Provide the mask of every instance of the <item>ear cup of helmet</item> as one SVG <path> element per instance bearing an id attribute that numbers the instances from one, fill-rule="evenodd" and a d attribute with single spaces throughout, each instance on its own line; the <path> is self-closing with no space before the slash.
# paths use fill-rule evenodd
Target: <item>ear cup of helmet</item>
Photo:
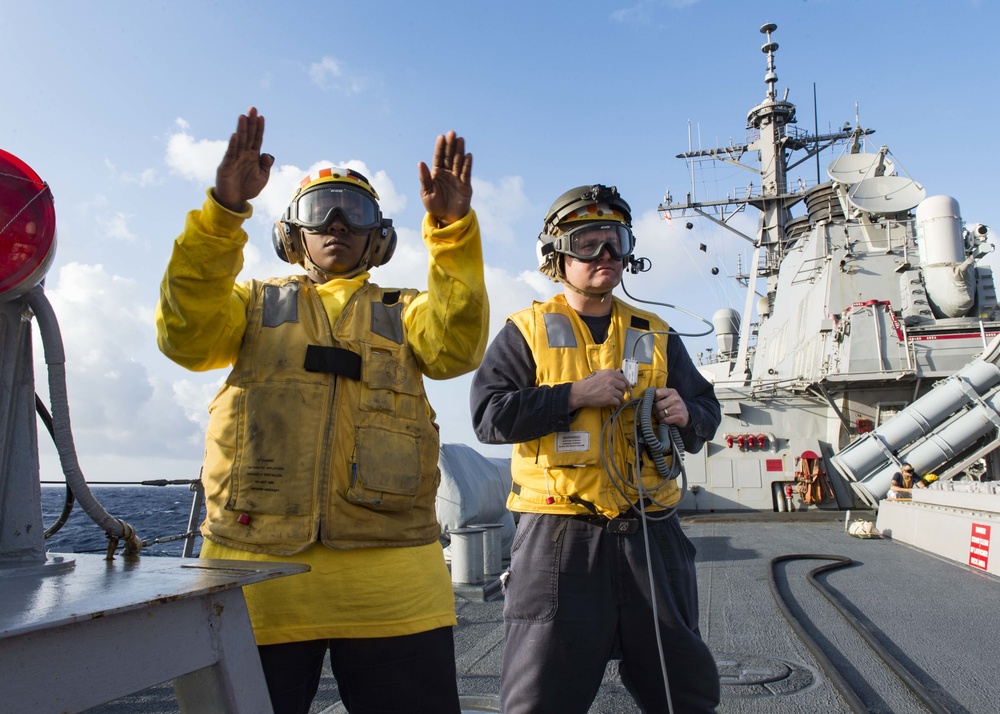
<path id="1" fill-rule="evenodd" d="M 301 239 L 301 232 L 298 227 L 283 220 L 278 220 L 274 225 L 272 232 L 272 242 L 277 256 L 282 260 L 291 264 L 301 264 L 302 260 Z"/>
<path id="2" fill-rule="evenodd" d="M 551 234 L 544 230 L 538 237 L 536 244 L 536 255 L 539 271 L 554 281 L 558 281 L 561 277 L 561 265 L 560 256 L 553 250 L 553 242 L 557 236 Z"/>
<path id="3" fill-rule="evenodd" d="M 382 219 L 380 227 L 373 230 L 370 237 L 371 247 L 368 262 L 370 268 L 379 267 L 388 263 L 394 253 L 397 242 L 397 237 L 391 219 Z"/>

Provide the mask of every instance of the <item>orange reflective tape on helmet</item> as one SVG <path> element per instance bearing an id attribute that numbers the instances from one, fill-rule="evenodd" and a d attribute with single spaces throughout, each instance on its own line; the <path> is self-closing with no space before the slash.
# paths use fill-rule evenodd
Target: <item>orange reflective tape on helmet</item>
<path id="1" fill-rule="evenodd" d="M 303 178 L 297 191 L 296 196 L 316 184 L 334 182 L 340 182 L 355 185 L 370 193 L 377 201 L 379 196 L 365 176 L 358 172 L 348 168 L 329 167 L 322 169 Z"/>
<path id="2" fill-rule="evenodd" d="M 629 220 L 621 209 L 613 206 L 607 203 L 597 203 L 583 206 L 582 206 L 570 212 L 559 219 L 558 225 L 583 221 L 615 221 L 628 224 Z"/>

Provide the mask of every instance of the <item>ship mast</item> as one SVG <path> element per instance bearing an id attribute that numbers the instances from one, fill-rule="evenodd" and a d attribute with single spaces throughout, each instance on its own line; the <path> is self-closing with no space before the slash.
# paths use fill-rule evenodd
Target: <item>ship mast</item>
<path id="1" fill-rule="evenodd" d="M 747 128 L 754 132 L 751 143 L 687 152 L 676 157 L 688 160 L 715 159 L 756 173 L 760 176 L 759 189 L 751 182 L 744 196 L 713 201 L 695 201 L 689 192 L 684 203 L 672 203 L 669 195 L 657 209 L 662 212 L 691 210 L 734 233 L 755 247 L 747 278 L 747 296 L 742 315 L 738 351 L 731 368 L 732 377 L 748 382 L 751 376 L 749 353 L 750 333 L 758 279 L 776 276 L 784 256 L 786 226 L 791 217 L 790 208 L 804 197 L 801 191 L 790 192 L 786 181 L 789 170 L 834 144 L 873 131 L 845 126 L 843 131 L 814 136 L 794 131 L 796 105 L 787 100 L 788 89 L 779 100 L 776 87 L 775 56 L 778 45 L 771 36 L 778 26 L 769 22 L 759 29 L 767 38 L 761 49 L 767 57 L 765 99 L 747 113 Z M 730 219 L 749 205 L 759 210 L 760 214 L 756 235 L 752 238 L 729 224 Z M 759 158 L 759 169 L 740 162 L 743 156 L 754 151 Z M 775 283 L 769 280 L 766 297 L 773 302 Z M 796 151 L 806 151 L 805 155 L 790 163 L 791 154 Z"/>
<path id="2" fill-rule="evenodd" d="M 767 87 L 765 101 L 750 110 L 747 116 L 748 127 L 753 129 L 757 137 L 747 148 L 758 152 L 760 166 L 761 194 L 756 201 L 750 196 L 748 202 L 760 211 L 754 254 L 751 262 L 746 300 L 742 316 L 735 370 L 743 370 L 743 379 L 749 379 L 749 338 L 758 278 L 776 274 L 782 258 L 786 225 L 789 218 L 789 209 L 800 197 L 797 193 L 793 198 L 787 194 L 787 158 L 784 146 L 788 125 L 795 123 L 795 105 L 787 100 L 787 90 L 781 100 L 777 99 L 775 63 L 775 53 L 779 45 L 770 38 L 777 26 L 770 22 L 759 29 L 768 38 L 762 48 L 767 57 L 767 69 L 764 80 Z M 770 301 L 773 288 L 768 285 L 768 297 Z M 761 265 L 761 253 L 765 259 Z"/>

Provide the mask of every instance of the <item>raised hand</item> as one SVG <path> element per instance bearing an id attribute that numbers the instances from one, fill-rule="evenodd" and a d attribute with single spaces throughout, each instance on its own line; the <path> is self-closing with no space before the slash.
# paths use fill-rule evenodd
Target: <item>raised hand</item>
<path id="1" fill-rule="evenodd" d="M 260 153 L 265 125 L 264 117 L 258 114 L 255 107 L 250 107 L 247 113 L 239 117 L 236 131 L 232 134 L 225 154 L 217 169 L 215 186 L 213 190 L 216 201 L 226 208 L 235 212 L 243 211 L 245 202 L 258 196 L 267 183 L 274 159 L 271 155 Z"/>
<path id="2" fill-rule="evenodd" d="M 466 154 L 464 138 L 456 136 L 455 131 L 449 131 L 447 135 L 438 135 L 436 143 L 432 170 L 421 161 L 418 168 L 421 185 L 421 197 L 426 210 L 439 224 L 447 225 L 464 217 L 469 211 L 472 194 L 471 175 L 473 158 L 471 154 Z"/>

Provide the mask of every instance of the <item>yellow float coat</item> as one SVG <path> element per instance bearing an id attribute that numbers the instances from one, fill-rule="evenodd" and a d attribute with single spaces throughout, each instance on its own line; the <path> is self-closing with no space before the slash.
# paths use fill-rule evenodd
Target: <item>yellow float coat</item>
<path id="1" fill-rule="evenodd" d="M 310 563 L 312 572 L 251 586 L 245 589 L 258 644 L 269 644 L 327 637 L 377 637 L 416 633 L 455 623 L 454 606 L 448 574 L 438 542 L 414 545 L 421 537 L 405 543 L 414 547 L 353 547 L 345 541 L 339 550 L 314 541 L 295 555 L 267 554 L 205 540 L 202 557 Z M 251 213 L 230 213 L 209 197 L 202 210 L 189 213 L 184 233 L 177 241 L 163 284 L 157 314 L 157 331 L 161 351 L 182 365 L 199 371 L 236 364 L 248 325 L 254 285 L 234 283 L 242 267 L 242 249 L 248 238 L 240 225 Z M 414 296 L 408 292 L 402 315 L 407 345 L 420 372 L 433 378 L 448 378 L 473 369 L 481 359 L 487 335 L 488 307 L 483 279 L 481 244 L 475 215 L 471 212 L 464 219 L 439 230 L 426 218 L 422 231 L 430 255 L 429 290 Z M 335 324 L 355 293 L 367 284 L 368 274 L 313 286 L 331 325 Z M 326 483 L 344 483 L 344 474 L 330 474 Z M 321 479 L 315 469 L 309 469 L 308 479 Z M 296 410 L 288 408 L 286 418 L 294 419 Z M 330 461 L 331 472 L 343 466 Z M 425 407 L 428 419 L 434 419 L 429 406 Z M 237 378 L 231 375 L 224 390 Z M 371 540 L 352 544 L 371 545 Z M 256 516 L 248 513 L 252 525 Z"/>
<path id="2" fill-rule="evenodd" d="M 609 429 L 604 448 L 606 463 L 634 485 L 620 493 L 602 462 L 602 429 L 614 409 L 582 408 L 573 416 L 568 432 L 554 432 L 535 440 L 514 445 L 511 469 L 514 483 L 507 505 L 513 511 L 564 514 L 598 514 L 615 518 L 640 498 L 634 484 L 636 465 L 633 410 L 623 410 L 616 424 Z M 631 398 L 640 399 L 646 387 L 660 388 L 667 384 L 666 344 L 668 325 L 653 313 L 640 310 L 614 298 L 608 336 L 602 344 L 595 343 L 588 327 L 560 294 L 544 302 L 538 303 L 509 317 L 523 335 L 536 362 L 536 386 L 552 385 L 581 380 L 598 370 L 622 368 L 624 357 L 635 357 L 639 363 L 637 384 L 632 388 Z M 658 489 L 652 490 L 662 479 L 648 455 L 641 459 L 642 478 L 653 499 L 666 507 L 675 504 L 680 496 L 676 481 L 669 481 Z"/>

